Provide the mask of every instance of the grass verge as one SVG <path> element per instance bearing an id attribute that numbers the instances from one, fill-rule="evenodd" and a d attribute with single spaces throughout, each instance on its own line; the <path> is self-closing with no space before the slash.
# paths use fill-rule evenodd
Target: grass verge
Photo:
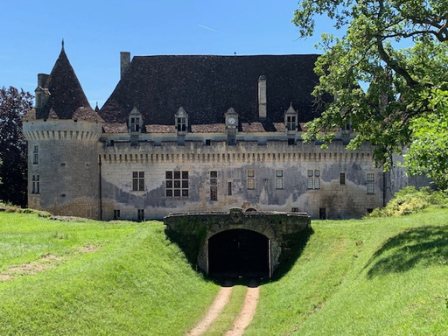
<path id="1" fill-rule="evenodd" d="M 339 221 L 313 221 L 314 232 L 300 257 L 290 271 L 282 278 L 261 287 L 260 302 L 254 319 L 244 335 L 448 335 L 448 210 L 438 209 L 398 218 L 374 218 L 363 220 Z"/>
<path id="2" fill-rule="evenodd" d="M 206 281 L 191 269 L 180 250 L 166 239 L 161 222 L 133 223 L 122 222 L 108 223 L 90 221 L 84 222 L 68 222 L 54 221 L 31 214 L 0 213 L 0 274 L 10 276 L 0 281 L 0 335 L 181 335 L 192 326 L 192 321 L 198 319 L 213 300 L 219 286 Z M 34 264 L 52 265 L 28 272 L 24 265 Z M 45 256 L 54 256 L 49 262 Z M 19 272 L 10 271 L 19 268 Z"/>

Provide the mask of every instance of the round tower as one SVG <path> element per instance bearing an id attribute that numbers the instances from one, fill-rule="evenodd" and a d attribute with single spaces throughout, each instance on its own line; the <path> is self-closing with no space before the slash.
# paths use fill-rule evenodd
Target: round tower
<path id="1" fill-rule="evenodd" d="M 102 124 L 97 122 L 78 120 L 46 120 L 38 119 L 25 121 L 23 125 L 23 132 L 28 142 L 28 179 L 29 183 L 28 198 L 28 204 L 30 208 L 45 210 L 58 215 L 77 216 L 96 219 L 100 219 L 99 192 L 99 167 L 98 152 L 99 140 L 102 130 Z"/>

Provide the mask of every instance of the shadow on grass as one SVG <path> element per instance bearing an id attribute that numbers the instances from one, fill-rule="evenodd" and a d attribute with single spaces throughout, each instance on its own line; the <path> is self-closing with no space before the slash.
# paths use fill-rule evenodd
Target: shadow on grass
<path id="1" fill-rule="evenodd" d="M 365 269 L 370 267 L 366 277 L 371 278 L 391 273 L 399 273 L 408 271 L 417 265 L 427 266 L 434 265 L 448 265 L 448 225 L 444 226 L 435 226 L 423 227 L 407 230 L 387 240 L 370 259 L 366 265 Z"/>
<path id="2" fill-rule="evenodd" d="M 274 282 L 279 280 L 288 273 L 300 257 L 306 246 L 310 238 L 315 231 L 311 227 L 299 233 L 301 235 L 297 235 L 296 239 L 292 240 L 294 243 L 288 247 L 289 251 L 286 258 L 281 260 L 279 266 L 274 272 L 270 281 Z"/>

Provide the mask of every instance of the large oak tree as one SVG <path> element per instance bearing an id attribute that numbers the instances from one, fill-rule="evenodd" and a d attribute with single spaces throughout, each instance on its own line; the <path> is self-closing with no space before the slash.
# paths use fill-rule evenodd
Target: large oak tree
<path id="1" fill-rule="evenodd" d="M 2 182 L 0 185 L 0 200 L 18 205 L 25 206 L 27 202 L 27 146 L 22 131 L 22 118 L 32 107 L 32 95 L 27 92 L 11 87 L 7 89 L 4 87 L 0 89 L 0 163 L 0 178 Z"/>
<path id="2" fill-rule="evenodd" d="M 312 35 L 315 27 L 315 17 L 322 15 L 334 20 L 335 28 L 345 32 L 338 38 L 330 34 L 323 34 L 320 45 L 324 52 L 316 64 L 316 72 L 320 77 L 320 81 L 314 92 L 318 102 L 325 103 L 324 97 L 329 94 L 336 98 L 328 105 L 325 113 L 309 125 L 309 136 L 331 142 L 332 134 L 329 130 L 350 125 L 357 135 L 349 145 L 354 148 L 367 141 L 376 146 L 375 155 L 377 163 L 388 169 L 394 153 L 402 153 L 403 149 L 411 146 L 407 158 L 411 173 L 426 173 L 445 189 L 448 183 L 446 154 L 448 131 L 443 125 L 447 125 L 448 77 L 448 0 L 301 0 L 293 21 L 299 28 L 300 35 L 304 37 Z M 438 138 L 439 144 L 433 144 Z"/>

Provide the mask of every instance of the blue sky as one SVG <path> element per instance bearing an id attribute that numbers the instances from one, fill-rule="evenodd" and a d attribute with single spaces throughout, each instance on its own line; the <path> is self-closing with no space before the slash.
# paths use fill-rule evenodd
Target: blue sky
<path id="1" fill-rule="evenodd" d="M 307 39 L 298 39 L 298 29 L 290 22 L 299 1 L 289 0 L 229 0 L 225 1 L 205 0 L 177 0 L 97 1 L 25 0 L 20 2 L 6 1 L 1 4 L 2 16 L 2 41 L 0 49 L 0 87 L 16 86 L 34 94 L 38 73 L 50 73 L 61 49 L 61 40 L 65 39 L 65 50 L 92 107 L 98 102 L 100 108 L 112 92 L 119 80 L 119 51 L 129 51 L 132 55 L 197 54 L 231 55 L 319 53 L 314 47 L 321 33 L 331 30 L 331 21 L 320 21 L 315 36 Z"/>

